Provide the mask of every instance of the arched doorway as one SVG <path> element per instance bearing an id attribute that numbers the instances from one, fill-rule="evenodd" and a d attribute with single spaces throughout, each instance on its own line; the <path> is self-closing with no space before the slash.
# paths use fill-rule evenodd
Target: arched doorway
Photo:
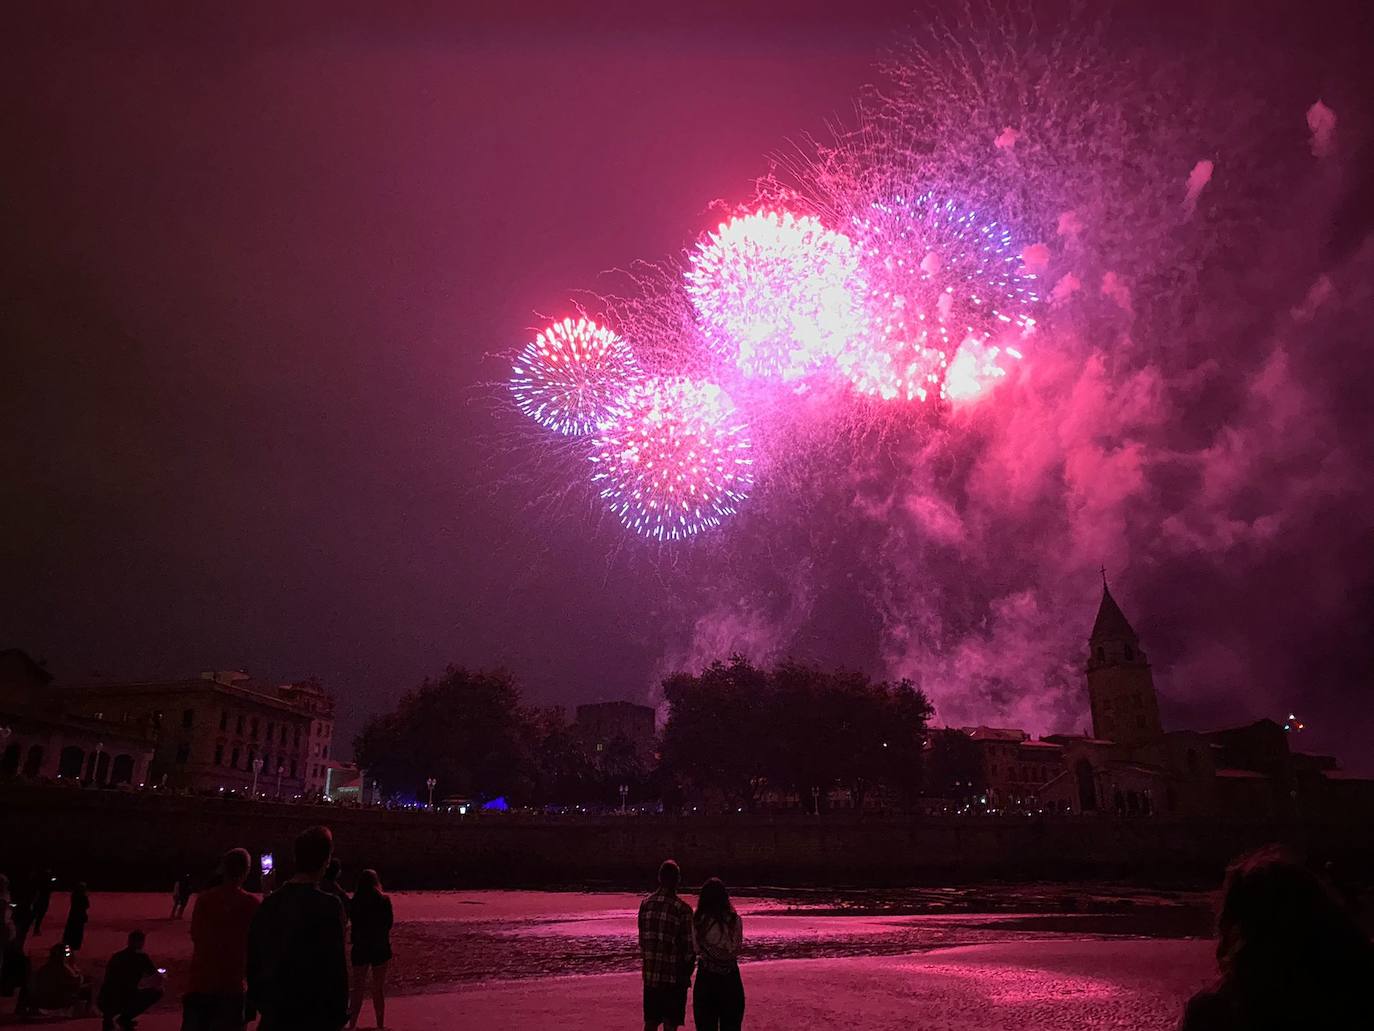
<path id="1" fill-rule="evenodd" d="M 1094 811 L 1097 807 L 1097 803 L 1093 769 L 1088 760 L 1084 758 L 1079 760 L 1075 766 L 1075 774 L 1077 781 L 1080 810 L 1085 811 Z"/>
<path id="2" fill-rule="evenodd" d="M 17 741 L 8 745 L 0 759 L 0 776 L 13 776 L 18 772 L 20 762 L 21 746 Z"/>
<path id="3" fill-rule="evenodd" d="M 44 752 L 44 746 L 40 744 L 30 746 L 22 771 L 23 775 L 27 777 L 37 777 L 42 768 Z"/>
<path id="4" fill-rule="evenodd" d="M 60 756 L 58 776 L 62 777 L 81 778 L 85 762 L 85 752 L 78 746 L 70 745 L 63 748 Z"/>
<path id="5" fill-rule="evenodd" d="M 121 754 L 115 758 L 111 772 L 110 784 L 115 785 L 128 784 L 132 782 L 134 767 L 133 757 L 127 754 Z"/>

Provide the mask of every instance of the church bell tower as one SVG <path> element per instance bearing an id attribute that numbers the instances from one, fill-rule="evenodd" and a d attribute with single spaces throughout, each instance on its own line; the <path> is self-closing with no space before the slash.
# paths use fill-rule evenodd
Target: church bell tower
<path id="1" fill-rule="evenodd" d="M 1150 667 L 1135 632 L 1108 590 L 1104 572 L 1102 598 L 1089 641 L 1089 656 L 1086 669 L 1094 737 L 1129 747 L 1144 745 L 1159 739 L 1162 735 L 1157 696 Z"/>

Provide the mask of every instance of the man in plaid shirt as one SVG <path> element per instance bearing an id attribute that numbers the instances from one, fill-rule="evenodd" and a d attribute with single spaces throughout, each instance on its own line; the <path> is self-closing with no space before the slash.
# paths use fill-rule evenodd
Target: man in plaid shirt
<path id="1" fill-rule="evenodd" d="M 657 891 L 642 901 L 638 915 L 639 944 L 643 963 L 643 1006 L 645 1031 L 653 1031 L 661 1025 L 667 1031 L 675 1031 L 685 1023 L 686 999 L 695 960 L 692 942 L 692 908 L 676 895 L 681 873 L 678 864 L 670 858 L 661 865 L 658 876 L 659 886 Z"/>

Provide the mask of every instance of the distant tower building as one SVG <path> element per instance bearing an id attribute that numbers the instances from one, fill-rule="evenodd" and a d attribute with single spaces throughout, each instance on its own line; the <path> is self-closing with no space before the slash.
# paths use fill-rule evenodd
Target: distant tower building
<path id="1" fill-rule="evenodd" d="M 1135 632 L 1108 590 L 1104 573 L 1102 599 L 1089 641 L 1090 649 L 1086 668 L 1094 737 L 1112 741 L 1122 746 L 1133 747 L 1157 741 L 1162 737 L 1162 729 L 1151 669 Z"/>

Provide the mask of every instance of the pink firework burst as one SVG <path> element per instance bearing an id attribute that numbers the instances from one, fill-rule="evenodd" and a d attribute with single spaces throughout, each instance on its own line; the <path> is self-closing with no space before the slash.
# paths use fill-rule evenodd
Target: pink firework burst
<path id="1" fill-rule="evenodd" d="M 626 528 L 649 538 L 666 541 L 678 540 L 717 526 L 747 498 L 753 482 L 752 460 L 747 428 L 728 395 L 714 384 L 684 378 L 652 379 L 629 395 L 626 413 L 599 433 L 590 460 L 596 467 L 591 480 L 600 487 L 600 495 Z"/>
<path id="2" fill-rule="evenodd" d="M 628 394 L 644 377 L 628 344 L 612 331 L 586 318 L 565 318 L 550 325 L 523 348 L 513 366 L 510 387 L 520 410 L 544 427 L 569 436 L 591 434 L 624 413 Z"/>
<path id="3" fill-rule="evenodd" d="M 827 229 L 814 217 L 762 211 L 725 222 L 698 244 L 686 275 L 688 292 L 713 344 L 746 375 L 788 380 L 797 378 L 839 354 L 859 327 L 859 301 L 863 294 L 856 252 L 847 236 Z"/>
<path id="4" fill-rule="evenodd" d="M 1026 271 L 1010 229 L 952 202 L 926 194 L 910 200 L 899 198 L 875 204 L 853 220 L 852 233 L 866 284 L 862 331 L 840 357 L 840 366 L 858 391 L 887 399 L 924 400 L 931 396 L 942 396 L 954 352 L 968 340 L 983 342 L 1005 328 L 1025 332 L 1034 326 L 1033 312 L 1039 301 L 1034 275 Z"/>

